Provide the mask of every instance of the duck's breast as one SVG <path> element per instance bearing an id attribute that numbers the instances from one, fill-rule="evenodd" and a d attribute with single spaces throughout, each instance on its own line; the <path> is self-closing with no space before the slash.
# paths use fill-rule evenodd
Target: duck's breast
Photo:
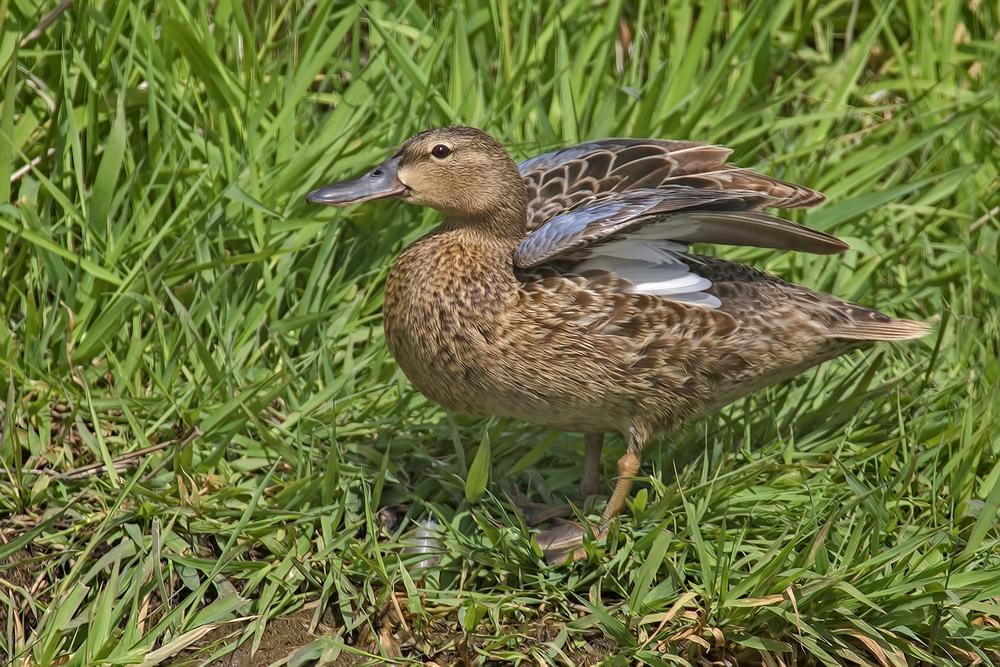
<path id="1" fill-rule="evenodd" d="M 491 262 L 487 262 L 467 243 L 460 243 L 444 234 L 432 234 L 409 246 L 401 255 L 389 273 L 385 289 L 384 326 L 389 350 L 408 379 L 427 397 L 447 408 L 467 414 L 482 415 L 495 414 L 490 408 L 492 396 L 496 394 L 498 355 L 496 345 L 502 334 L 506 312 L 516 295 L 516 284 L 509 268 L 507 276 Z"/>

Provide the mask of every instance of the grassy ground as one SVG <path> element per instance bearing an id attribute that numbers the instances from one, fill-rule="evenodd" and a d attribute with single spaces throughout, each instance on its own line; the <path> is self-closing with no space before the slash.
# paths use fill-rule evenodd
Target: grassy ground
<path id="1" fill-rule="evenodd" d="M 1000 661 L 1000 268 L 1000 95 L 1000 19 L 996 2 L 923 0 L 724 2 L 570 1 L 560 8 L 481 0 L 450 3 L 237 2 L 0 0 L 0 313 L 0 658 L 32 665 L 271 663 L 303 644 L 288 664 L 646 664 L 994 664 Z M 853 250 L 833 258 L 725 248 L 727 256 L 899 316 L 939 321 L 934 336 L 907 345 L 874 347 L 744 400 L 649 450 L 629 512 L 587 563 L 547 569 L 508 500 L 556 501 L 575 492 L 582 461 L 582 437 L 446 414 L 411 389 L 386 352 L 379 319 L 383 278 L 397 251 L 435 223 L 435 214 L 391 202 L 341 214 L 304 204 L 308 190 L 375 164 L 415 130 L 457 122 L 474 124 L 499 136 L 518 158 L 585 138 L 622 135 L 694 139 L 730 145 L 736 162 L 825 191 L 830 202 L 795 219 L 848 239 Z M 442 554 L 430 568 L 413 569 L 427 555 L 411 551 L 415 521 L 433 522 Z M 612 437 L 606 475 L 623 443 Z"/>

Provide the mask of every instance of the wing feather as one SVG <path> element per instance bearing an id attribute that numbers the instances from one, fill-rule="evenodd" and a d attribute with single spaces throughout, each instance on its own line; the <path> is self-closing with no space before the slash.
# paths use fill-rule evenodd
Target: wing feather
<path id="1" fill-rule="evenodd" d="M 618 240 L 640 237 L 647 240 L 744 245 L 826 254 L 842 252 L 849 246 L 833 236 L 759 211 L 767 207 L 783 208 L 806 207 L 821 203 L 825 197 L 813 190 L 725 164 L 731 151 L 722 147 L 699 143 L 643 139 L 605 139 L 577 145 L 530 158 L 519 164 L 529 196 L 528 235 L 515 254 L 515 264 L 525 269 L 557 259 L 581 259 L 600 253 L 600 246 Z"/>
<path id="2" fill-rule="evenodd" d="M 840 253 L 849 246 L 830 235 L 760 211 L 764 208 L 792 208 L 814 206 L 825 198 L 811 189 L 726 164 L 730 149 L 701 143 L 638 139 L 607 139 L 580 144 L 534 157 L 519 163 L 529 199 L 528 234 L 514 254 L 514 264 L 523 270 L 557 261 L 568 261 L 571 272 L 608 271 L 618 277 L 629 292 L 649 294 L 713 308 L 721 307 L 721 300 L 709 291 L 713 281 L 699 274 L 692 256 L 682 256 L 690 242 L 753 246 L 822 254 Z"/>

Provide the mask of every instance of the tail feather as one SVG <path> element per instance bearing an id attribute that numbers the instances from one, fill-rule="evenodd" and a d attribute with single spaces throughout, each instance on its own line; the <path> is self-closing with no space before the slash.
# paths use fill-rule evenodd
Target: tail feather
<path id="1" fill-rule="evenodd" d="M 830 328 L 832 336 L 839 339 L 865 341 L 884 341 L 909 340 L 923 337 L 932 332 L 934 326 L 930 323 L 893 318 L 875 310 L 852 304 L 848 307 L 840 311 L 837 324 Z"/>

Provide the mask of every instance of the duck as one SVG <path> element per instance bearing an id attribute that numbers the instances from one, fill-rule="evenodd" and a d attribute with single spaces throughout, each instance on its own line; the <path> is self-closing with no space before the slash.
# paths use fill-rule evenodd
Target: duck
<path id="1" fill-rule="evenodd" d="M 902 341 L 926 336 L 932 328 L 926 323 L 901 319 L 784 280 L 741 263 L 691 252 L 691 244 L 748 246 L 821 255 L 841 254 L 849 245 L 834 236 L 763 211 L 814 207 L 826 199 L 820 192 L 727 163 L 731 150 L 708 143 L 655 139 L 617 138 L 588 141 L 515 162 L 503 144 L 481 129 L 457 126 L 422 131 L 404 142 L 389 158 L 360 177 L 313 190 L 307 202 L 344 208 L 373 200 L 398 199 L 443 213 L 441 223 L 403 250 L 386 276 L 383 316 L 387 347 L 409 381 L 429 399 L 455 413 L 516 418 L 542 427 L 585 434 L 581 497 L 599 494 L 604 434 L 620 432 L 627 445 L 597 527 L 566 521 L 534 535 L 543 555 L 551 565 L 586 558 L 585 539 L 603 540 L 626 504 L 646 444 L 759 389 L 791 378 L 830 359 L 879 341 Z"/>

